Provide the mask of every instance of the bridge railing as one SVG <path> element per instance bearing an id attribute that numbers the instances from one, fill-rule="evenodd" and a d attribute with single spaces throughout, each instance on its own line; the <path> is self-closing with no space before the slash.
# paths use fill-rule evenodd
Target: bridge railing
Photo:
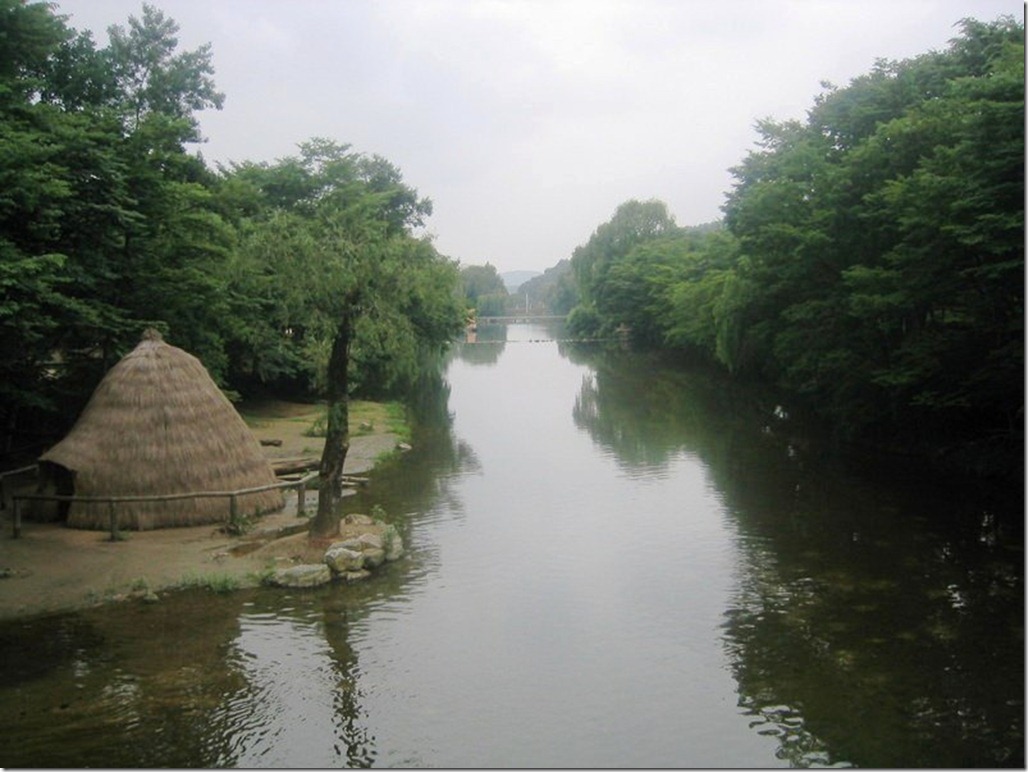
<path id="1" fill-rule="evenodd" d="M 478 324 L 496 324 L 526 322 L 563 320 L 567 317 L 563 315 L 540 315 L 520 314 L 522 315 L 498 316 L 484 316 L 475 318 Z"/>

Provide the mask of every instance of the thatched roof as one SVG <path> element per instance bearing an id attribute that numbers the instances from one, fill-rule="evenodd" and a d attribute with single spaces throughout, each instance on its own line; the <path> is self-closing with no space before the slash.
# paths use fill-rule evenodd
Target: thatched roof
<path id="1" fill-rule="evenodd" d="M 76 496 L 148 495 L 245 489 L 274 483 L 277 479 L 256 438 L 197 358 L 164 342 L 156 331 L 148 330 L 139 344 L 106 374 L 68 436 L 40 457 L 40 461 L 58 465 L 72 471 Z M 120 527 L 142 529 L 228 521 L 230 510 L 228 498 L 116 504 Z M 107 503 L 73 502 L 68 513 L 69 526 L 102 529 L 110 526 Z M 239 515 L 255 515 L 282 508 L 282 492 L 275 490 L 238 497 Z"/>

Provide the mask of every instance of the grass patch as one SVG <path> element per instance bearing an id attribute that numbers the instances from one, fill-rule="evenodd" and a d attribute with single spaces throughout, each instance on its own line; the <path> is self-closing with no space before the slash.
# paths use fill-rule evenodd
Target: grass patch
<path id="1" fill-rule="evenodd" d="M 412 429 L 407 420 L 407 413 L 406 408 L 402 403 L 396 402 L 389 402 L 387 403 L 382 403 L 378 406 L 384 410 L 386 431 L 397 435 L 401 441 L 409 443 L 412 437 Z"/>
<path id="2" fill-rule="evenodd" d="M 412 431 L 406 419 L 406 409 L 401 402 L 377 402 L 361 400 L 351 400 L 349 407 L 349 428 L 351 436 L 362 436 L 375 433 L 391 433 L 397 435 L 401 441 L 409 442 Z M 324 438 L 326 434 L 327 409 L 323 407 L 304 432 L 303 436 Z M 296 420 L 309 421 L 310 416 Z"/>
<path id="3" fill-rule="evenodd" d="M 327 420 L 327 406 L 323 404 L 270 401 L 246 403 L 238 409 L 244 420 L 259 438 L 283 439 L 287 442 L 300 436 L 320 439 L 325 437 Z M 403 403 L 395 401 L 383 402 L 364 400 L 351 400 L 349 404 L 349 430 L 352 438 L 376 434 L 393 434 L 402 442 L 411 443 L 412 430 L 407 421 L 407 412 Z M 320 448 L 304 448 L 303 453 L 320 452 Z"/>
<path id="4" fill-rule="evenodd" d="M 248 575 L 249 580 L 259 586 L 265 585 L 269 583 L 271 577 L 275 574 L 276 566 L 270 564 L 264 568 L 257 571 L 250 572 Z"/>
<path id="5" fill-rule="evenodd" d="M 188 574 L 175 586 L 179 589 L 205 589 L 220 594 L 226 594 L 240 589 L 241 581 L 236 577 L 225 574 L 208 574 L 202 575 Z"/>
<path id="6" fill-rule="evenodd" d="M 303 431 L 302 435 L 306 437 L 322 438 L 326 437 L 327 431 L 327 414 L 323 412 L 315 418 L 308 428 Z"/>

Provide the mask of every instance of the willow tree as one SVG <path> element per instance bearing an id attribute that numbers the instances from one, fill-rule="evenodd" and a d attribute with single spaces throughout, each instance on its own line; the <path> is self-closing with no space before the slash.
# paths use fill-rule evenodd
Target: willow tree
<path id="1" fill-rule="evenodd" d="M 431 211 L 431 203 L 404 184 L 398 170 L 384 159 L 351 152 L 349 147 L 321 139 L 302 144 L 299 157 L 283 159 L 272 165 L 242 165 L 232 171 L 235 182 L 251 186 L 258 213 L 244 226 L 243 249 L 275 282 L 281 331 L 315 366 L 315 376 L 328 405 L 325 442 L 320 465 L 319 507 L 311 528 L 311 538 L 329 537 L 338 531 L 343 468 L 350 444 L 348 425 L 355 350 L 362 350 L 364 359 L 393 378 L 413 369 L 419 354 L 427 348 L 443 346 L 461 330 L 463 316 L 459 300 L 459 277 L 456 264 L 440 255 L 427 239 L 415 237 L 414 231 Z"/>

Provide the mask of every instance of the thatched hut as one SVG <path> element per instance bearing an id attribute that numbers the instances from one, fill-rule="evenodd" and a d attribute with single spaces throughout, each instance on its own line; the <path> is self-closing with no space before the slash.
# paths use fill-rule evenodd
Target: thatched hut
<path id="1" fill-rule="evenodd" d="M 256 438 L 197 358 L 165 342 L 155 330 L 148 330 L 139 344 L 107 373 L 69 434 L 40 457 L 41 475 L 51 491 L 86 496 L 162 495 L 195 492 L 240 490 L 276 483 L 276 477 Z M 227 498 L 198 498 L 156 502 L 119 502 L 115 506 L 119 527 L 138 530 L 229 521 L 231 501 Z M 69 527 L 106 530 L 110 524 L 108 503 L 74 501 L 64 509 Z M 237 497 L 238 515 L 251 516 L 281 509 L 284 500 L 278 489 Z"/>

